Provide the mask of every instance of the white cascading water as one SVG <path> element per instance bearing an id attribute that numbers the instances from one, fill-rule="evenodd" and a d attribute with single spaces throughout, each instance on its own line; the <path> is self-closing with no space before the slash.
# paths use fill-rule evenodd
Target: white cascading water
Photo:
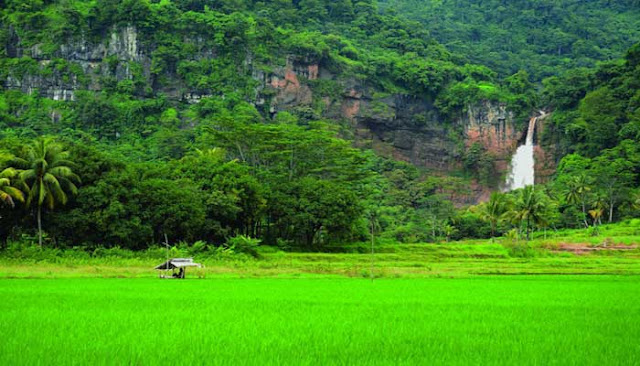
<path id="1" fill-rule="evenodd" d="M 518 147 L 511 161 L 511 170 L 506 182 L 505 191 L 509 191 L 524 187 L 528 185 L 533 185 L 535 176 L 534 171 L 534 157 L 533 140 L 536 122 L 539 117 L 532 117 L 529 122 L 529 124 L 525 144 Z M 541 116 L 545 116 L 543 112 Z"/>

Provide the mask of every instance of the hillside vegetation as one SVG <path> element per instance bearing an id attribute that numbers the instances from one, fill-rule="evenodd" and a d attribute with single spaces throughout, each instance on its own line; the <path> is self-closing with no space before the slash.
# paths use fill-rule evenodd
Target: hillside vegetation
<path id="1" fill-rule="evenodd" d="M 626 49 L 640 40 L 640 3 L 634 0 L 620 1 L 598 0 L 541 0 L 537 1 L 471 0 L 379 0 L 381 8 L 395 11 L 399 14 L 420 23 L 422 28 L 451 51 L 463 55 L 473 62 L 482 64 L 503 75 L 509 75 L 524 69 L 537 81 L 574 68 L 593 67 L 597 62 L 618 59 Z"/>
<path id="2" fill-rule="evenodd" d="M 538 95 L 534 82 L 544 72 L 519 70 L 504 71 L 469 63 L 469 54 L 443 46 L 425 27 L 373 2 L 303 0 L 298 2 L 101 0 L 31 1 L 9 0 L 1 10 L 0 47 L 0 242 L 38 242 L 48 247 L 121 248 L 140 250 L 165 241 L 192 243 L 202 240 L 220 247 L 241 247 L 250 252 L 261 243 L 287 250 L 328 251 L 369 240 L 372 234 L 390 242 L 418 242 L 492 237 L 505 233 L 529 237 L 534 229 L 582 228 L 597 236 L 599 224 L 637 217 L 639 205 L 640 153 L 638 149 L 638 45 L 631 48 L 622 59 L 591 68 L 572 69 L 544 80 L 544 92 Z M 556 110 L 538 139 L 559 162 L 557 178 L 548 185 L 495 196 L 487 203 L 466 209 L 455 200 L 482 185 L 495 187 L 501 178 L 495 168 L 498 157 L 481 145 L 464 142 L 465 126 L 456 122 L 475 103 L 497 104 L 522 120 L 540 105 Z M 456 164 L 449 170 L 427 169 L 391 159 L 397 149 L 383 157 L 355 142 L 362 125 L 345 111 L 357 97 L 369 104 L 360 119 L 434 137 L 436 150 L 446 144 Z M 396 126 L 397 112 L 411 103 L 425 108 Z M 633 5 L 615 5 L 606 10 L 626 20 Z"/>

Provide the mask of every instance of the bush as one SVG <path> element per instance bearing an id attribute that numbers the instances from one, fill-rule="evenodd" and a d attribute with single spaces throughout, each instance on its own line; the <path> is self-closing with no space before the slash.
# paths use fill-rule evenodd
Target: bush
<path id="1" fill-rule="evenodd" d="M 529 258 L 536 257 L 537 254 L 535 250 L 525 242 L 521 242 L 521 243 L 516 244 L 509 248 L 509 256 L 517 258 Z"/>
<path id="2" fill-rule="evenodd" d="M 227 240 L 226 247 L 232 250 L 236 253 L 242 253 L 250 255 L 255 258 L 259 258 L 259 254 L 257 250 L 261 240 L 242 235 L 236 236 Z"/>
<path id="3" fill-rule="evenodd" d="M 517 229 L 513 229 L 505 234 L 505 239 L 502 243 L 502 246 L 509 251 L 509 256 L 513 257 L 522 258 L 528 258 L 535 257 L 537 253 L 527 242 L 519 238 L 519 233 Z"/>

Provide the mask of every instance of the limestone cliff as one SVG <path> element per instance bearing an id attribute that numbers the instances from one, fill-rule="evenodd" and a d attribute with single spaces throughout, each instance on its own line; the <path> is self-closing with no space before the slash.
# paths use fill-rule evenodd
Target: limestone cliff
<path id="1" fill-rule="evenodd" d="M 75 91 L 83 89 L 97 91 L 102 89 L 101 77 L 112 77 L 118 81 L 130 79 L 132 75 L 130 62 L 141 62 L 145 67 L 145 76 L 149 78 L 150 58 L 144 54 L 140 48 L 136 29 L 132 27 L 123 27 L 113 31 L 108 39 L 102 42 L 95 43 L 81 38 L 62 45 L 55 52 L 44 53 L 39 44 L 28 48 L 20 47 L 19 40 L 16 47 L 7 47 L 7 53 L 9 57 L 20 58 L 27 57 L 38 62 L 39 72 L 22 73 L 18 75 L 10 71 L 4 83 L 5 88 L 18 89 L 30 94 L 37 90 L 42 96 L 57 100 L 74 100 Z M 48 66 L 58 60 L 63 60 L 76 66 L 75 70 L 66 73 L 60 68 L 48 68 Z"/>

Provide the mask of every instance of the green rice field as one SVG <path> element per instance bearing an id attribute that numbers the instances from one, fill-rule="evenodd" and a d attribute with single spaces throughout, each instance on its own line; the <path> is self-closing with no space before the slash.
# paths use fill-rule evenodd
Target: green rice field
<path id="1" fill-rule="evenodd" d="M 0 365 L 156 365 L 161 364 L 184 365 L 214 364 L 235 365 L 321 365 L 346 364 L 489 365 L 639 365 L 640 358 L 640 276 L 541 276 L 479 276 L 449 279 L 439 278 L 366 279 L 360 278 L 274 278 L 161 280 L 149 278 L 126 278 L 0 279 Z"/>

